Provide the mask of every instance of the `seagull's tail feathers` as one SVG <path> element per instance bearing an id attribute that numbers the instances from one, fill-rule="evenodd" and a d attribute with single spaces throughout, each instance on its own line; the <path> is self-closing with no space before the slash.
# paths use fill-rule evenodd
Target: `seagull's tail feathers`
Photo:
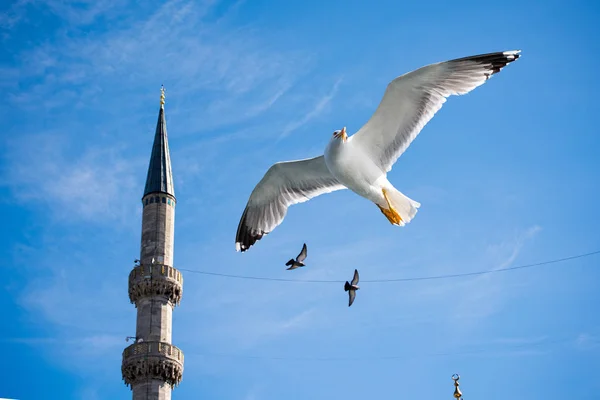
<path id="1" fill-rule="evenodd" d="M 411 199 L 399 191 L 390 184 L 390 185 L 384 187 L 384 189 L 391 206 L 396 210 L 401 219 L 398 225 L 403 226 L 411 221 L 415 216 L 421 204 Z"/>
<path id="2" fill-rule="evenodd" d="M 294 259 L 290 259 L 285 265 L 287 266 L 291 266 L 294 265 L 295 260 Z"/>
<path id="3" fill-rule="evenodd" d="M 344 290 L 347 291 L 351 289 L 351 286 L 349 282 L 347 281 L 346 281 L 344 286 Z"/>

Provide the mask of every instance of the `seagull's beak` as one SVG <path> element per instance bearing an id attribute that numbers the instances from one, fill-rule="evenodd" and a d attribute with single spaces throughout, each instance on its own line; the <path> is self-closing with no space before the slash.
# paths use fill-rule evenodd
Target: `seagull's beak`
<path id="1" fill-rule="evenodd" d="M 343 127 L 340 134 L 341 137 L 343 142 L 346 142 L 348 137 L 346 131 L 346 127 Z"/>

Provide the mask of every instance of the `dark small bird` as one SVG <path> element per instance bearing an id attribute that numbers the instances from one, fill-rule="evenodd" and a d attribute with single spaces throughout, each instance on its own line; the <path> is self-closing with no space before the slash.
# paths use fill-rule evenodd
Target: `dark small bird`
<path id="1" fill-rule="evenodd" d="M 139 259 L 135 259 L 134 262 L 136 265 L 140 265 L 140 261 L 141 262 Z"/>
<path id="2" fill-rule="evenodd" d="M 353 303 L 356 296 L 356 290 L 360 289 L 358 285 L 359 279 L 359 274 L 357 270 L 358 269 L 355 269 L 353 278 L 351 282 L 346 281 L 344 286 L 344 290 L 349 292 L 349 302 L 348 306 L 350 307 Z"/>
<path id="3" fill-rule="evenodd" d="M 290 259 L 285 265 L 290 267 L 286 270 L 291 270 L 295 269 L 299 267 L 303 267 L 306 265 L 302 262 L 306 259 L 307 255 L 307 248 L 306 244 L 303 244 L 302 250 L 296 258 L 294 261 L 294 259 Z"/>

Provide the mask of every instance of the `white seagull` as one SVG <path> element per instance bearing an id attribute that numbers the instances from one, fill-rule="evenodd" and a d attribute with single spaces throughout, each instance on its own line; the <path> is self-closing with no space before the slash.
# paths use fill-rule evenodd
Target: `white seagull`
<path id="1" fill-rule="evenodd" d="M 326 147 L 324 155 L 314 158 L 276 163 L 266 173 L 251 194 L 240 221 L 236 236 L 236 250 L 244 252 L 283 221 L 289 206 L 309 200 L 319 195 L 347 188 L 376 204 L 392 224 L 402 226 L 411 221 L 420 205 L 397 190 L 387 179 L 387 173 L 427 123 L 442 106 L 450 95 L 463 95 L 481 85 L 508 64 L 518 59 L 520 50 L 472 56 L 429 65 L 398 77 L 389 83 L 380 104 L 368 122 L 354 135 L 348 137 L 345 127 L 335 131 Z"/>

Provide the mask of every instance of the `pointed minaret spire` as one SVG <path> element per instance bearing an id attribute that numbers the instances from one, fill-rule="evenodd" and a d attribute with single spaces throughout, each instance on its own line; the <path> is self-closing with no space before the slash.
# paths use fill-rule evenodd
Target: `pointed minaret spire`
<path id="1" fill-rule="evenodd" d="M 144 193 L 145 196 L 151 193 L 165 193 L 175 197 L 169 149 L 168 143 L 166 122 L 164 113 L 165 95 L 164 86 L 161 86 L 160 109 L 155 134 Z"/>

